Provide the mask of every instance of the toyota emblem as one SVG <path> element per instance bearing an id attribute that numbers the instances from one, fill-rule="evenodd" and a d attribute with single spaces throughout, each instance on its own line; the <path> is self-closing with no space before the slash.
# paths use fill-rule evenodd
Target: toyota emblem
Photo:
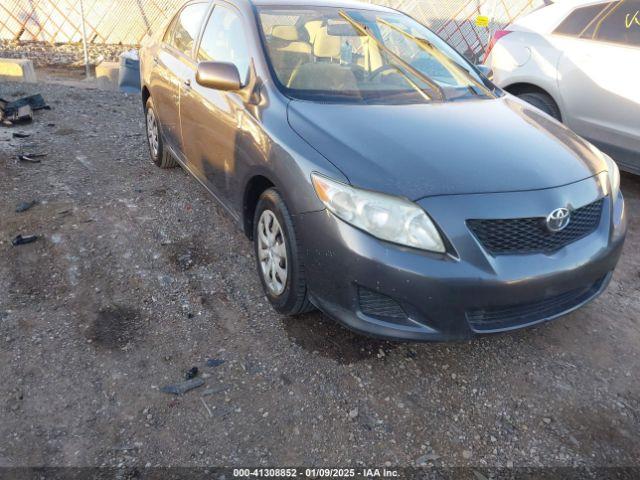
<path id="1" fill-rule="evenodd" d="M 570 211 L 566 208 L 559 208 L 554 210 L 547 216 L 546 221 L 546 225 L 549 231 L 554 232 L 558 232 L 563 230 L 569 225 L 571 217 Z"/>

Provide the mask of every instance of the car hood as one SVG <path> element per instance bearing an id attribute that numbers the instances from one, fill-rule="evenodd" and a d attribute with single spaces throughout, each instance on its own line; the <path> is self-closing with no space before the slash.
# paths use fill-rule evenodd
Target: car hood
<path id="1" fill-rule="evenodd" d="M 331 104 L 294 100 L 289 103 L 288 117 L 291 127 L 305 140 L 344 173 L 354 186 L 406 197 L 412 200 L 435 195 L 519 191 L 541 189 L 564 185 L 588 178 L 606 169 L 602 156 L 586 142 L 561 124 L 515 97 L 507 96 L 496 99 L 482 99 L 443 103 L 404 105 L 357 105 Z"/>

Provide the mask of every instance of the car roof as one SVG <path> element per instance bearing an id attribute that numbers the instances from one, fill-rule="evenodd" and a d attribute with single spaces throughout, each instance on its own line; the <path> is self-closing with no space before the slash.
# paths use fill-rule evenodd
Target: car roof
<path id="1" fill-rule="evenodd" d="M 354 9 L 373 10 L 391 12 L 395 12 L 395 10 L 382 6 L 358 1 L 344 0 L 249 0 L 253 5 L 260 6 L 289 7 L 293 8 L 298 7 L 324 7 L 343 8 Z"/>

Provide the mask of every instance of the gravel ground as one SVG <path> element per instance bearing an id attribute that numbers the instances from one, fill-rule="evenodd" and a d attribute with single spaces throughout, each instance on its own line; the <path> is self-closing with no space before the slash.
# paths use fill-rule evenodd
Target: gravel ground
<path id="1" fill-rule="evenodd" d="M 640 178 L 622 176 L 631 226 L 624 253 L 610 287 L 600 298 L 576 313 L 537 328 L 455 344 L 402 344 L 377 341 L 355 335 L 316 312 L 294 320 L 274 313 L 261 293 L 250 243 L 203 188 L 179 168 L 162 172 L 148 161 L 140 102 L 137 96 L 58 85 L 0 84 L 0 98 L 41 91 L 54 109 L 37 113 L 33 125 L 0 129 L 0 398 L 0 466 L 201 466 L 205 465 L 410 466 L 640 466 L 640 217 Z M 160 391 L 163 386 L 181 381 L 190 367 L 198 366 L 204 385 L 178 398 Z M 19 151 L 49 153 L 37 164 L 17 161 Z M 14 247 L 10 240 L 19 233 L 40 235 L 35 243 Z M 35 199 L 39 203 L 25 212 L 15 213 L 16 204 Z M 16 130 L 33 134 L 27 139 L 11 138 Z M 219 366 L 207 366 L 207 359 L 224 360 Z"/>

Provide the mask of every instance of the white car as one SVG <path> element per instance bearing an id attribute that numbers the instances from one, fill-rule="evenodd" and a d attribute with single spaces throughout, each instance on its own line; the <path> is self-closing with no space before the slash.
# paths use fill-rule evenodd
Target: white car
<path id="1" fill-rule="evenodd" d="M 564 123 L 573 130 L 607 152 L 626 170 L 640 174 L 640 0 L 597 1 L 589 0 L 565 0 L 551 4 L 519 19 L 493 36 L 485 62 L 493 71 L 493 81 L 507 91 L 527 101 Z"/>

